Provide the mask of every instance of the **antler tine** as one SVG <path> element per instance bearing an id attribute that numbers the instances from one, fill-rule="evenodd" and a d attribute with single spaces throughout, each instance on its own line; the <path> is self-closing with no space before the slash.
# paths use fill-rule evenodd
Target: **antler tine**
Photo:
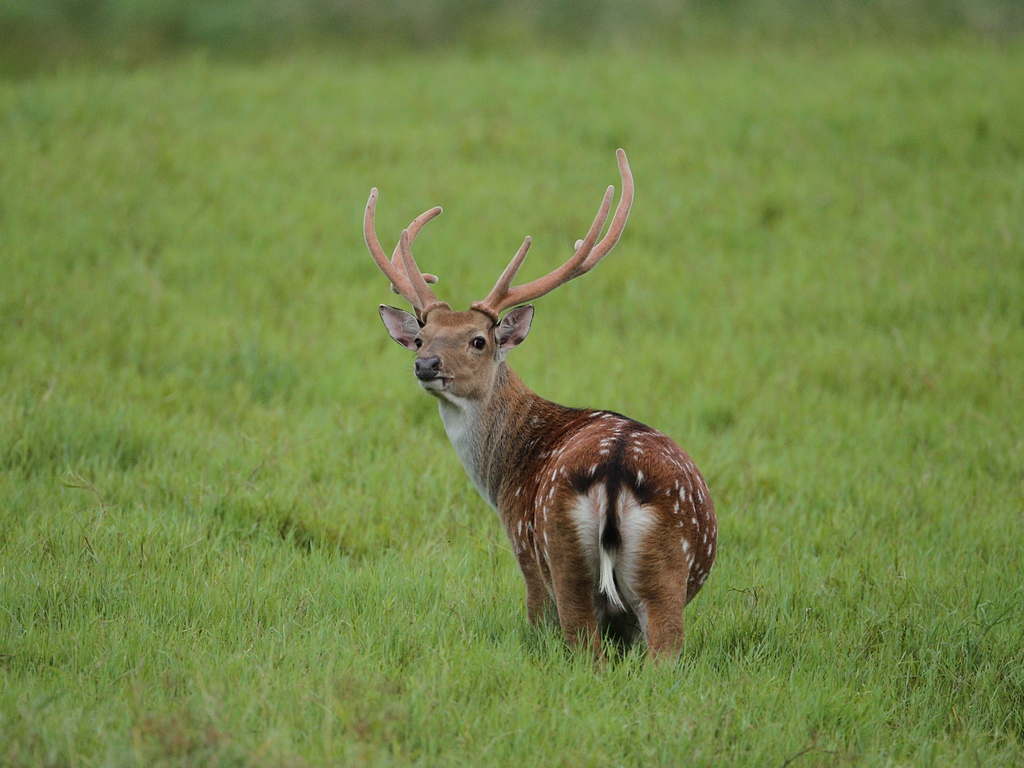
<path id="1" fill-rule="evenodd" d="M 407 274 L 403 273 L 386 255 L 380 244 L 375 231 L 375 208 L 378 195 L 378 189 L 372 187 L 364 215 L 364 238 L 371 255 L 379 268 L 391 282 L 393 289 L 404 298 L 418 310 L 422 309 L 417 294 L 412 285 Z"/>
<path id="2" fill-rule="evenodd" d="M 532 242 L 531 236 L 527 236 L 517 252 L 506 268 L 485 300 L 472 302 L 470 308 L 488 315 L 496 325 L 499 321 L 499 314 L 503 297 L 508 296 L 509 288 L 524 260 Z"/>
<path id="3" fill-rule="evenodd" d="M 509 290 L 500 302 L 502 309 L 545 295 L 576 276 L 590 253 L 608 218 L 615 187 L 609 186 L 589 231 L 580 246 L 569 260 L 548 275 Z"/>
<path id="4" fill-rule="evenodd" d="M 588 272 L 598 262 L 612 250 L 620 238 L 629 214 L 634 194 L 634 183 L 624 149 L 619 148 L 616 153 L 622 184 L 622 193 L 610 226 L 605 236 L 588 256 L 575 276 Z"/>
<path id="5" fill-rule="evenodd" d="M 526 254 L 521 247 L 522 257 L 518 252 L 485 301 L 475 302 L 471 307 L 491 316 L 494 320 L 500 312 L 507 308 L 546 294 L 574 277 L 593 247 L 608 217 L 611 201 L 614 191 L 613 187 L 608 187 L 596 217 L 587 235 L 571 258 L 561 266 L 546 276 L 517 287 L 508 288 Z"/>
<path id="6" fill-rule="evenodd" d="M 525 258 L 532 242 L 531 236 L 527 236 L 517 252 L 498 280 L 491 293 L 497 296 L 501 296 L 506 294 Z"/>
<path id="7" fill-rule="evenodd" d="M 589 271 L 605 256 L 610 252 L 619 239 L 624 228 L 632 202 L 634 190 L 633 181 L 624 150 L 620 149 L 616 153 L 623 186 L 621 196 L 608 231 L 603 239 L 594 246 L 608 218 L 615 187 L 609 187 L 593 223 L 585 238 L 577 242 L 575 254 L 560 267 L 547 275 L 524 285 L 511 288 L 510 284 L 525 257 L 529 244 L 529 237 L 503 273 L 489 295 L 481 302 L 474 302 L 472 307 L 489 315 L 494 319 L 504 309 L 542 296 L 574 278 Z"/>
<path id="8" fill-rule="evenodd" d="M 391 282 L 392 290 L 407 300 L 419 314 L 432 305 L 441 304 L 426 285 L 427 282 L 437 283 L 438 277 L 429 274 L 423 275 L 416 269 L 417 280 L 412 279 L 403 259 L 399 259 L 402 247 L 401 242 L 389 260 L 378 240 L 375 230 L 375 209 L 378 193 L 377 189 L 373 187 L 368 200 L 364 217 L 364 237 L 369 251 L 380 269 Z M 423 213 L 415 219 L 405 231 L 407 237 L 406 250 L 424 225 L 443 211 L 440 207 L 435 207 Z M 420 290 L 419 281 L 423 284 Z"/>
<path id="9" fill-rule="evenodd" d="M 428 312 L 437 307 L 449 307 L 444 303 L 439 301 L 428 286 L 424 276 L 420 271 L 411 252 L 409 230 L 407 229 L 402 232 L 398 248 L 399 255 L 409 282 L 418 300 L 414 305 L 421 320 L 425 319 Z"/>
<path id="10" fill-rule="evenodd" d="M 424 212 L 413 221 L 408 228 L 410 249 L 418 234 L 423 225 L 438 215 L 442 213 L 442 208 L 438 206 Z M 397 267 L 399 266 L 399 246 L 397 244 L 395 250 L 391 259 L 391 263 Z M 423 273 L 423 277 L 427 283 L 437 283 L 439 279 L 435 275 L 427 273 Z M 399 294 L 398 290 L 394 284 L 390 287 L 394 293 Z"/>

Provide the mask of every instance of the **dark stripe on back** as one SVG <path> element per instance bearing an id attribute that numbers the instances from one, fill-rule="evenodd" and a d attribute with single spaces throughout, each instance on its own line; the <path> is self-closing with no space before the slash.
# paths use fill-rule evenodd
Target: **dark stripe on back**
<path id="1" fill-rule="evenodd" d="M 627 441 L 624 437 L 620 436 L 615 443 L 614 452 L 605 465 L 606 473 L 607 504 L 605 515 L 605 523 L 600 542 L 602 547 L 608 550 L 617 550 L 621 543 L 621 536 L 616 511 L 616 507 L 625 469 L 623 465 Z"/>
<path id="2" fill-rule="evenodd" d="M 627 448 L 635 434 L 649 432 L 650 428 L 640 423 L 617 414 L 613 414 L 621 419 L 625 434 L 620 434 L 615 443 L 613 452 L 609 457 L 597 463 L 595 471 L 591 474 L 588 468 L 578 468 L 568 479 L 573 491 L 581 495 L 587 494 L 596 482 L 604 482 L 607 490 L 607 501 L 605 513 L 605 523 L 600 542 L 605 549 L 613 550 L 621 546 L 621 536 L 616 510 L 617 503 L 622 487 L 628 488 L 642 506 L 654 501 L 657 489 L 651 478 L 645 478 L 644 482 L 638 482 L 635 468 L 627 465 Z"/>
<path id="3" fill-rule="evenodd" d="M 647 505 L 657 496 L 655 486 L 646 477 L 643 483 L 638 483 L 635 474 L 629 473 L 624 478 L 624 482 L 630 489 L 640 505 Z"/>

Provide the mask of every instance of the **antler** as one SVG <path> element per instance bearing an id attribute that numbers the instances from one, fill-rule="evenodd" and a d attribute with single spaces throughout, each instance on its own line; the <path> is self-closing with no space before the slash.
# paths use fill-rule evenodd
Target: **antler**
<path id="1" fill-rule="evenodd" d="M 482 301 L 473 302 L 471 308 L 488 315 L 496 324 L 500 312 L 510 307 L 541 297 L 574 278 L 586 273 L 611 251 L 618 241 L 625 225 L 632 202 L 634 189 L 632 177 L 624 150 L 619 148 L 616 153 L 622 184 L 622 193 L 613 218 L 605 237 L 598 244 L 597 239 L 607 220 L 615 187 L 609 186 L 593 223 L 585 238 L 576 242 L 574 255 L 560 267 L 543 277 L 518 287 L 510 287 L 530 247 L 531 238 L 527 237 L 487 297 Z"/>
<path id="2" fill-rule="evenodd" d="M 423 213 L 415 219 L 403 233 L 391 259 L 387 257 L 379 242 L 375 230 L 375 209 L 378 193 L 377 189 L 373 188 L 368 199 L 364 219 L 364 237 L 369 251 L 380 269 L 391 282 L 392 291 L 403 296 L 415 309 L 421 320 L 425 318 L 427 312 L 438 306 L 448 306 L 436 298 L 426 283 L 436 283 L 438 279 L 435 275 L 421 273 L 415 263 L 410 250 L 412 244 L 424 224 L 443 212 L 440 207 L 433 208 Z"/>

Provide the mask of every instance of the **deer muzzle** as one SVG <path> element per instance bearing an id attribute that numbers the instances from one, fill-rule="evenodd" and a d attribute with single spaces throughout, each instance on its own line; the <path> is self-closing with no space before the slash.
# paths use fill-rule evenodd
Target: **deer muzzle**
<path id="1" fill-rule="evenodd" d="M 429 381 L 439 377 L 440 358 L 436 357 L 430 358 L 421 358 L 416 360 L 414 369 L 416 377 L 422 381 Z"/>

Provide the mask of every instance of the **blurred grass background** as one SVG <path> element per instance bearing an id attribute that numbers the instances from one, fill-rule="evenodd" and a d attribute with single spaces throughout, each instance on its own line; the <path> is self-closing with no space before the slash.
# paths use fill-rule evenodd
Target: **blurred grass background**
<path id="1" fill-rule="evenodd" d="M 1015 39 L 1024 31 L 1024 3 L 1016 0 L 664 0 L 315 0 L 5 0 L 0 6 L 0 64 L 8 73 L 23 73 L 84 61 L 131 65 L 198 48 L 214 56 L 252 58 L 311 48 L 383 53 L 405 50 L 453 49 L 514 51 L 532 47 L 577 48 L 608 44 L 677 50 L 694 47 L 808 41 L 831 45 L 867 40 L 930 42 L 960 38 Z"/>
<path id="2" fill-rule="evenodd" d="M 0 5 L 0 422 L 0 765 L 54 765 L 1020 765 L 1024 757 L 1024 397 L 1024 57 L 1018 3 L 809 3 L 577 4 L 27 3 L 14 0 Z M 362 244 L 360 220 L 370 186 L 381 188 L 377 227 L 386 246 L 425 207 L 446 206 L 417 242 L 419 262 L 442 276 L 437 295 L 461 308 L 485 293 L 526 233 L 536 239 L 523 279 L 551 270 L 589 223 L 605 184 L 616 183 L 615 147 L 628 149 L 638 198 L 620 245 L 593 273 L 538 301 L 532 336 L 509 360 L 532 389 L 559 402 L 622 410 L 676 437 L 706 474 L 720 515 L 721 554 L 706 588 L 687 612 L 687 649 L 678 667 L 649 669 L 637 655 L 599 670 L 566 655 L 558 633 L 527 627 L 520 579 L 503 533 L 457 463 L 431 401 L 412 381 L 409 356 L 386 337 L 375 305 L 395 300 Z"/>

